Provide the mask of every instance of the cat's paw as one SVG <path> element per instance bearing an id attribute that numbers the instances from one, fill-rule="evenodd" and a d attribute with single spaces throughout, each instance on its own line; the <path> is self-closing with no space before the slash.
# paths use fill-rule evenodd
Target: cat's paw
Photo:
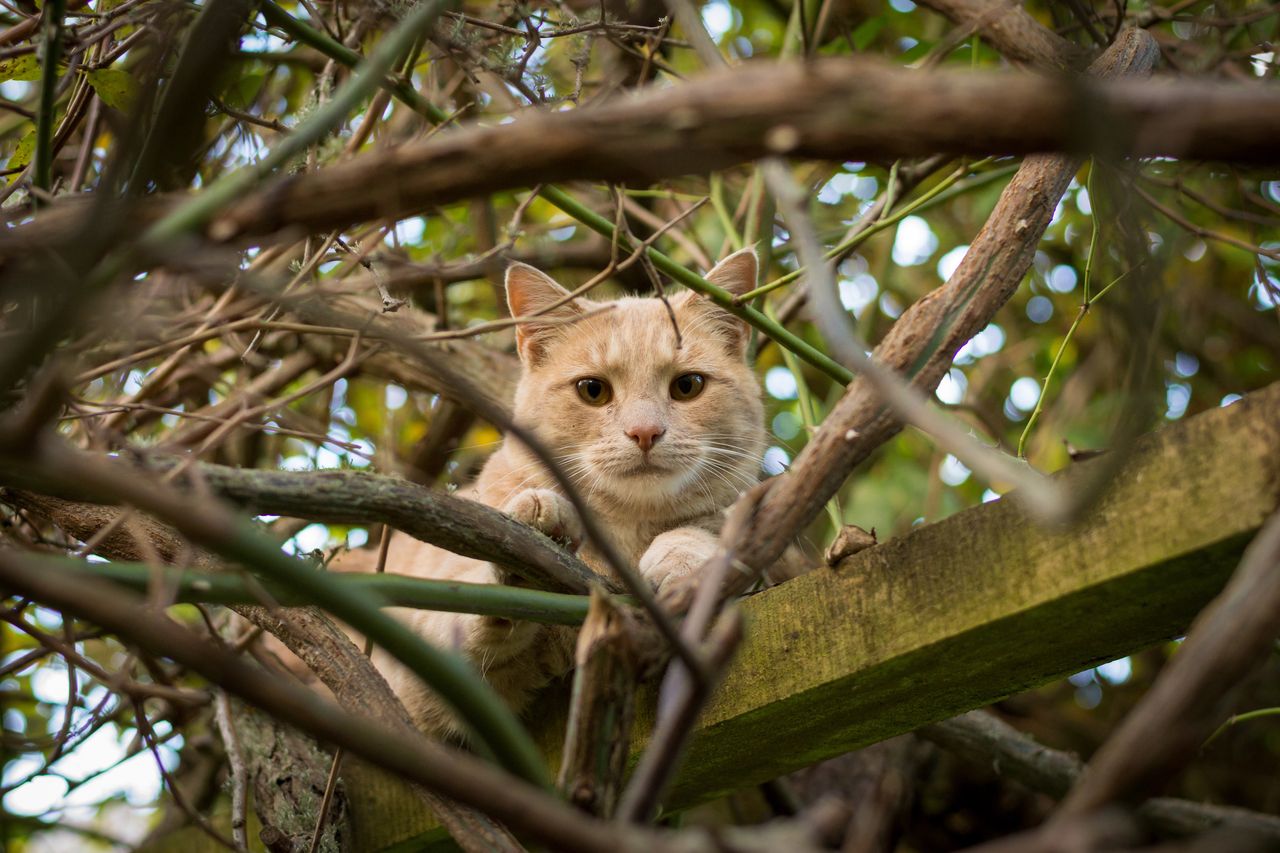
<path id="1" fill-rule="evenodd" d="M 669 598 L 683 588 L 691 586 L 703 565 L 715 554 L 718 547 L 717 536 L 698 528 L 678 528 L 657 536 L 640 559 L 638 566 L 640 573 L 651 585 L 660 598 Z"/>
<path id="2" fill-rule="evenodd" d="M 536 529 L 553 539 L 565 545 L 571 550 L 576 551 L 583 540 L 583 528 L 577 512 L 569 501 L 554 491 L 543 489 L 527 489 L 516 494 L 503 505 L 502 511 L 519 521 Z"/>

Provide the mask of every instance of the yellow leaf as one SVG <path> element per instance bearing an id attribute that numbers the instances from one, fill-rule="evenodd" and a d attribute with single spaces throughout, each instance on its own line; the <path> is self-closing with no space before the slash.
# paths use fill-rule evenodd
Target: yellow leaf
<path id="1" fill-rule="evenodd" d="M 85 73 L 86 78 L 104 104 L 112 108 L 125 113 L 130 112 L 136 100 L 137 94 L 137 84 L 129 73 L 119 69 L 107 68 Z"/>
<path id="2" fill-rule="evenodd" d="M 41 75 L 41 69 L 37 57 L 32 53 L 23 55 L 0 61 L 0 82 L 13 80 L 24 81 L 34 81 L 39 79 Z"/>
<path id="3" fill-rule="evenodd" d="M 22 174 L 20 170 L 29 164 L 34 154 L 36 138 L 36 130 L 32 129 L 20 139 L 6 166 L 6 170 L 19 170 L 8 176 L 7 183 L 12 183 Z"/>

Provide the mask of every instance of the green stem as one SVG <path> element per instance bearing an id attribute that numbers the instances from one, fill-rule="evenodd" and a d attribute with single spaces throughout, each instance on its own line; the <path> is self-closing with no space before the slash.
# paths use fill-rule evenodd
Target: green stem
<path id="1" fill-rule="evenodd" d="M 1079 325 L 1094 304 L 1137 267 L 1136 266 L 1118 276 L 1100 291 L 1082 303 L 1074 320 L 1060 346 L 1042 383 L 1037 402 L 1020 436 L 1017 449 L 1017 457 L 1025 458 L 1024 447 L 1033 427 L 1042 411 L 1044 400 L 1064 352 Z M 1088 261 L 1086 261 L 1086 294 L 1088 277 Z"/>
<path id="2" fill-rule="evenodd" d="M 895 160 L 892 164 L 886 180 L 886 199 L 884 207 L 885 211 L 890 211 L 898 200 L 895 196 L 898 189 L 898 176 L 901 160 Z M 962 173 L 965 168 L 963 165 L 950 179 L 953 183 Z M 946 179 L 938 185 L 941 189 L 945 189 Z"/>
<path id="3" fill-rule="evenodd" d="M 1048 371 L 1044 378 L 1036 404 L 1019 438 L 1017 449 L 1017 456 L 1025 459 L 1025 444 L 1032 430 L 1033 426 L 1041 413 L 1045 397 L 1067 346 L 1079 325 L 1089 310 L 1089 302 L 1081 305 L 1077 314 L 1059 347 Z"/>
<path id="4" fill-rule="evenodd" d="M 735 251 L 742 249 L 744 245 L 743 241 L 733 223 L 733 219 L 724 201 L 724 192 L 723 179 L 720 173 L 712 173 L 709 178 L 709 193 L 713 207 L 732 246 Z"/>
<path id="5" fill-rule="evenodd" d="M 628 197 L 635 198 L 650 198 L 668 200 L 676 200 L 694 203 L 702 201 L 706 196 L 690 193 L 684 193 L 671 190 L 635 189 L 615 184 L 619 192 Z M 605 193 L 612 192 L 613 188 L 606 184 L 594 184 L 594 188 Z"/>
<path id="6" fill-rule="evenodd" d="M 377 597 L 382 605 L 502 617 L 551 624 L 580 625 L 587 616 L 588 596 L 556 593 L 517 587 L 419 578 L 393 574 L 352 574 L 334 573 L 329 576 L 340 587 Z M 287 587 L 271 582 L 256 584 L 241 576 L 165 569 L 158 574 L 156 568 L 145 564 L 124 562 L 94 563 L 56 555 L 34 554 L 29 557 L 33 564 L 47 565 L 49 570 L 74 570 L 112 581 L 144 593 L 156 579 L 164 589 L 172 594 L 174 603 L 203 603 L 229 605 L 262 603 L 254 590 L 263 587 L 274 601 L 284 606 L 299 606 L 316 603 L 300 589 Z"/>
<path id="7" fill-rule="evenodd" d="M 679 283 L 707 297 L 720 306 L 770 337 L 779 345 L 793 352 L 801 358 L 843 385 L 848 384 L 854 376 L 851 372 L 755 308 L 742 304 L 730 293 L 689 270 L 668 256 L 652 247 L 645 251 L 654 266 Z M 545 185 L 539 192 L 546 200 L 586 226 L 610 239 L 614 239 L 614 227 L 611 222 L 588 208 L 558 187 Z M 619 244 L 623 251 L 633 249 L 629 240 L 619 235 Z"/>
<path id="8" fill-rule="evenodd" d="M 40 98 L 37 120 L 33 175 L 33 186 L 48 193 L 52 187 L 53 150 L 52 145 L 54 132 L 58 65 L 60 60 L 63 20 L 65 13 L 65 0 L 48 0 L 44 10 L 44 42 L 40 84 Z M 37 195 L 34 200 L 37 207 L 45 202 Z"/>
<path id="9" fill-rule="evenodd" d="M 1043 409 L 1045 398 L 1066 347 L 1083 319 L 1093 305 L 1137 267 L 1133 267 L 1121 274 L 1095 294 L 1091 294 L 1092 271 L 1099 237 L 1096 202 L 1093 190 L 1093 178 L 1096 164 L 1091 163 L 1086 185 L 1091 209 L 1091 233 L 1089 247 L 1085 262 L 1082 287 L 1083 291 L 1082 301 L 1077 315 L 1062 342 L 1043 381 L 1036 404 L 1019 438 L 1017 453 L 1018 458 L 1025 458 L 1025 444 Z"/>
<path id="10" fill-rule="evenodd" d="M 746 216 L 743 231 L 743 237 L 744 245 L 753 245 L 759 242 L 761 229 L 761 209 L 764 203 L 764 197 L 765 189 L 763 179 L 757 166 L 753 171 L 747 191 L 750 196 L 746 211 Z"/>
<path id="11" fill-rule="evenodd" d="M 1231 716 L 1218 727 L 1204 743 L 1206 747 L 1231 726 L 1237 723 L 1270 716 L 1280 716 L 1280 707 L 1269 707 L 1255 710 Z"/>
<path id="12" fill-rule="evenodd" d="M 1086 257 L 1083 281 L 1083 300 L 1086 305 L 1091 302 L 1090 293 L 1092 265 L 1095 254 L 1099 233 L 1093 188 L 1094 167 L 1091 163 L 1089 175 L 1086 182 L 1086 190 L 1089 196 L 1089 202 L 1091 210 L 1091 235 L 1088 253 Z"/>

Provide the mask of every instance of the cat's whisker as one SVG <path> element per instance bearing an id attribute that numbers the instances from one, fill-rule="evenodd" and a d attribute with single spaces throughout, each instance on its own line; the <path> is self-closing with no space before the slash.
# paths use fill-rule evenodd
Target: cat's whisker
<path id="1" fill-rule="evenodd" d="M 709 458 L 707 469 L 723 478 L 735 478 L 739 481 L 736 485 L 732 479 L 727 480 L 734 485 L 741 491 L 754 485 L 757 480 L 738 468 L 733 467 Z"/>
<path id="2" fill-rule="evenodd" d="M 747 452 L 747 448 L 743 448 L 741 444 L 720 440 L 708 440 L 701 442 L 702 446 L 713 446 L 722 447 L 730 449 L 742 450 L 743 452 Z"/>
<path id="3" fill-rule="evenodd" d="M 715 504 L 715 497 L 709 485 L 699 473 L 690 484 L 696 486 L 700 489 L 708 504 Z"/>
<path id="4" fill-rule="evenodd" d="M 743 470 L 749 468 L 753 470 L 760 465 L 760 458 L 749 454 L 738 454 L 710 451 L 703 457 L 710 464 L 728 469 Z"/>
<path id="5" fill-rule="evenodd" d="M 713 459 L 722 464 L 731 464 L 754 468 L 762 466 L 762 457 L 752 454 L 740 454 L 724 450 L 708 449 L 705 454 L 706 458 Z"/>
<path id="6" fill-rule="evenodd" d="M 714 445 L 705 445 L 705 452 L 721 454 L 737 457 L 758 460 L 762 458 L 762 454 L 757 454 L 744 451 L 738 448 Z"/>
<path id="7" fill-rule="evenodd" d="M 707 473 L 713 476 L 722 484 L 726 486 L 735 493 L 742 491 L 735 482 L 727 477 L 722 471 L 713 467 L 705 469 Z"/>

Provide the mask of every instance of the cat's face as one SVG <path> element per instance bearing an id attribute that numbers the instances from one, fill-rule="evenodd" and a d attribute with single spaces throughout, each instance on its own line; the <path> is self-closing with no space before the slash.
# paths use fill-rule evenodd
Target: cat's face
<path id="1" fill-rule="evenodd" d="M 516 336 L 524 370 L 516 394 L 516 417 L 546 441 L 575 482 L 601 508 L 675 517 L 710 512 L 727 506 L 758 479 L 765 438 L 759 383 L 746 361 L 747 328 L 736 318 L 690 290 L 669 298 L 670 309 L 658 298 L 626 298 L 609 303 L 569 298 L 568 292 L 534 268 L 518 264 L 507 271 L 508 300 L 514 316 L 541 315 L 546 322 L 521 324 Z M 724 259 L 707 277 L 731 292 L 742 293 L 756 287 L 756 258 L 748 249 Z"/>

